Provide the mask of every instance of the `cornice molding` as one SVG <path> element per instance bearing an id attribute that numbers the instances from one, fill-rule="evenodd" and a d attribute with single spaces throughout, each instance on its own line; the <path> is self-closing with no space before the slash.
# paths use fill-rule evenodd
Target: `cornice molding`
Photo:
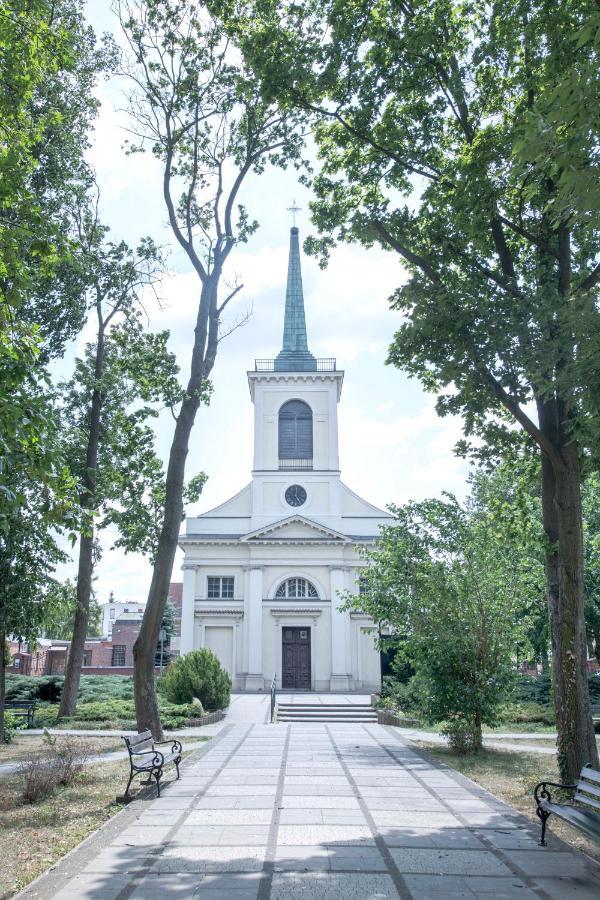
<path id="1" fill-rule="evenodd" d="M 309 607 L 293 607 L 289 608 L 279 607 L 277 608 L 271 608 L 270 613 L 273 617 L 277 618 L 289 616 L 296 616 L 300 615 L 315 618 L 319 617 L 322 613 L 321 609 Z"/>
<path id="2" fill-rule="evenodd" d="M 210 617 L 218 616 L 239 618 L 240 619 L 244 617 L 244 611 L 240 609 L 230 609 L 208 608 L 195 608 L 194 616 L 198 618 L 211 616 Z"/>

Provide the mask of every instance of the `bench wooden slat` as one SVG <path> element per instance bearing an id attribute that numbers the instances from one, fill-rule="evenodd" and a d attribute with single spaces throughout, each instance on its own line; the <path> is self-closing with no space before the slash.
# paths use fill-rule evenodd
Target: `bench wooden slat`
<path id="1" fill-rule="evenodd" d="M 153 749 L 153 743 L 151 739 L 150 739 L 143 742 L 139 742 L 134 746 L 131 747 L 131 753 L 134 754 L 142 753 Z"/>
<path id="2" fill-rule="evenodd" d="M 600 801 L 579 792 L 576 792 L 573 799 L 583 804 L 600 810 Z"/>
<path id="3" fill-rule="evenodd" d="M 595 797 L 600 797 L 600 787 L 590 783 L 584 780 L 580 780 L 577 784 L 577 790 L 587 793 Z"/>
<path id="4" fill-rule="evenodd" d="M 581 771 L 580 778 L 594 782 L 600 784 L 600 772 L 586 765 Z"/>
<path id="5" fill-rule="evenodd" d="M 591 812 L 560 804 L 546 804 L 546 808 L 555 815 L 575 826 L 584 832 L 596 842 L 600 841 L 600 817 L 597 813 Z"/>
<path id="6" fill-rule="evenodd" d="M 151 742 L 153 741 L 152 734 L 150 730 L 146 730 L 134 736 L 128 736 L 127 740 L 131 747 L 137 749 L 138 744 Z"/>

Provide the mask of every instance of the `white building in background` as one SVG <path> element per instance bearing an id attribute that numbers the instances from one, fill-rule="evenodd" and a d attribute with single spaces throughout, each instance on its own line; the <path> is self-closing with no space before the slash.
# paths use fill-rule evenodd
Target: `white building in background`
<path id="1" fill-rule="evenodd" d="M 232 677 L 234 690 L 266 690 L 275 674 L 282 689 L 349 691 L 368 691 L 380 688 L 380 660 L 374 644 L 374 623 L 365 615 L 340 610 L 342 592 L 359 592 L 362 547 L 371 545 L 391 516 L 356 495 L 340 478 L 337 408 L 341 395 L 344 374 L 333 359 L 317 359 L 308 351 L 301 276 L 298 228 L 291 229 L 283 347 L 274 360 L 256 360 L 254 369 L 247 374 L 254 409 L 254 462 L 251 482 L 229 501 L 195 518 L 189 518 L 179 544 L 184 550 L 181 653 L 205 646 L 213 650 Z"/>
<path id="2" fill-rule="evenodd" d="M 101 634 L 111 639 L 112 635 L 112 629 L 115 621 L 123 614 L 134 614 L 143 613 L 145 609 L 145 604 L 125 601 L 115 601 L 111 591 L 108 602 L 101 604 L 102 615 L 101 626 Z"/>

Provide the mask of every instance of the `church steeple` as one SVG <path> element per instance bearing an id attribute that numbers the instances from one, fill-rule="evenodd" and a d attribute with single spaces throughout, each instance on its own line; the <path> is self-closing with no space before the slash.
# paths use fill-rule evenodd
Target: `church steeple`
<path id="1" fill-rule="evenodd" d="M 315 371 L 318 367 L 315 359 L 308 349 L 302 284 L 298 228 L 294 226 L 290 231 L 290 243 L 284 324 L 283 341 L 282 349 L 276 358 L 274 364 L 275 371 Z"/>

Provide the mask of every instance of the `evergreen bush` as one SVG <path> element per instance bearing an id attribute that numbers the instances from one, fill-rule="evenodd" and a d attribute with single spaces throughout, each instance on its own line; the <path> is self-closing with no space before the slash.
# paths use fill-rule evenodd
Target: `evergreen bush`
<path id="1" fill-rule="evenodd" d="M 173 703 L 191 703 L 196 697 L 207 710 L 225 709 L 230 703 L 231 680 L 227 672 L 223 669 L 214 653 L 205 647 L 179 657 L 168 667 L 163 683 L 165 696 Z"/>
<path id="2" fill-rule="evenodd" d="M 9 710 L 5 710 L 4 719 L 4 743 L 9 744 L 12 742 L 13 738 L 19 727 L 19 722 L 17 717 Z"/>

